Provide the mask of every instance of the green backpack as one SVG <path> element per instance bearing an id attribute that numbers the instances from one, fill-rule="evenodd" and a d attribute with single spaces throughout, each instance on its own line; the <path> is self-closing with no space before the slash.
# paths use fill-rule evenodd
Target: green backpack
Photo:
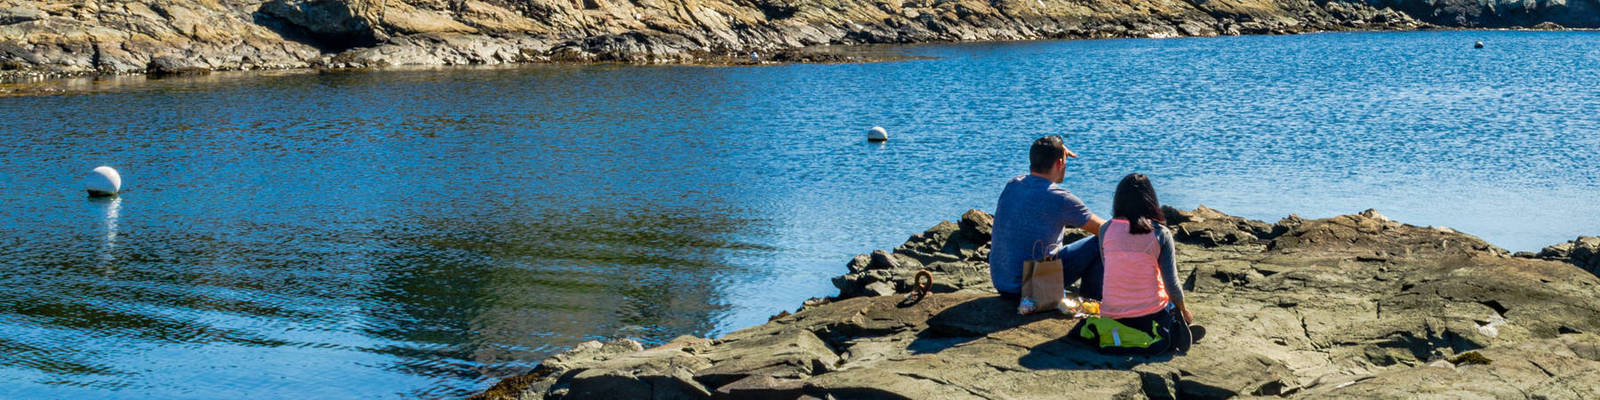
<path id="1" fill-rule="evenodd" d="M 1079 331 L 1079 336 L 1086 341 L 1097 344 L 1101 350 L 1140 350 L 1147 349 L 1161 340 L 1161 336 L 1155 332 L 1158 327 L 1158 323 L 1152 323 L 1152 327 L 1150 332 L 1128 326 L 1110 318 L 1098 317 L 1087 317 Z"/>

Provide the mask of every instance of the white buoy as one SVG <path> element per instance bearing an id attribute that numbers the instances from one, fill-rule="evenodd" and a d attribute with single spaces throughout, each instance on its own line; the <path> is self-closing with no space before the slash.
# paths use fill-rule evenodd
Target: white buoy
<path id="1" fill-rule="evenodd" d="M 888 136 L 886 131 L 883 127 L 875 126 L 870 129 L 868 133 L 867 138 L 869 142 L 883 142 L 888 140 Z"/>
<path id="2" fill-rule="evenodd" d="M 86 177 L 85 186 L 87 192 L 90 197 L 103 197 L 116 196 L 120 190 L 121 181 L 119 173 L 111 167 L 107 166 L 101 166 L 96 168 Z"/>
<path id="3" fill-rule="evenodd" d="M 1481 41 L 1476 41 L 1474 47 L 1479 49 L 1484 48 L 1484 43 Z"/>

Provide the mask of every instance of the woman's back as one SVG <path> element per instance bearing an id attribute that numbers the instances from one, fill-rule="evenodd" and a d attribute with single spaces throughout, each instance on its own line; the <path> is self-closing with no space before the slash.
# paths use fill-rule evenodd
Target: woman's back
<path id="1" fill-rule="evenodd" d="M 1104 264 L 1103 297 L 1100 308 L 1103 316 L 1113 318 L 1129 318 L 1147 315 L 1160 311 L 1171 302 L 1161 275 L 1160 259 L 1163 247 L 1157 235 L 1165 235 L 1164 227 L 1156 224 L 1152 232 L 1137 234 L 1130 233 L 1129 220 L 1118 218 L 1110 221 L 1102 229 L 1100 241 Z"/>

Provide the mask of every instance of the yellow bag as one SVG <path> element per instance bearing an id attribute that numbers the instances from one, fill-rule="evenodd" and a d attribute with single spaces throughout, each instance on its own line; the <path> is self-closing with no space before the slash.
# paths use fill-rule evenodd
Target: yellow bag
<path id="1" fill-rule="evenodd" d="M 1154 332 L 1148 332 L 1128 326 L 1110 318 L 1096 317 L 1089 317 L 1084 321 L 1079 334 L 1081 338 L 1097 344 L 1102 350 L 1125 349 L 1146 349 L 1163 339 L 1160 335 Z M 1159 330 L 1159 325 L 1152 322 L 1152 331 Z"/>

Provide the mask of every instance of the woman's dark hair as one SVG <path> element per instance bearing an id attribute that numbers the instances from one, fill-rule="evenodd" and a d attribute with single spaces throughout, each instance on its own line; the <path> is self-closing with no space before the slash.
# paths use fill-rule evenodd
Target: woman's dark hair
<path id="1" fill-rule="evenodd" d="M 1150 180 L 1144 175 L 1135 173 L 1125 176 L 1118 185 L 1114 196 L 1113 213 L 1113 218 L 1121 218 L 1129 221 L 1129 234 L 1141 234 L 1153 232 L 1154 227 L 1151 223 L 1165 223 L 1164 215 Z"/>

